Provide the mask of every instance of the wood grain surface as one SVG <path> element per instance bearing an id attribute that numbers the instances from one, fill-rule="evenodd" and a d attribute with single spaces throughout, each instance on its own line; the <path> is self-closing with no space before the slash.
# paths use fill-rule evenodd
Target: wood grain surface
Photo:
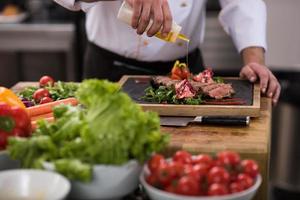
<path id="1" fill-rule="evenodd" d="M 231 78 L 225 79 L 225 81 L 232 84 L 235 91 L 236 92 L 233 97 L 243 99 L 246 103 L 246 105 L 186 105 L 164 104 L 150 103 L 140 99 L 144 94 L 145 89 L 150 86 L 150 76 L 123 76 L 119 82 L 122 86 L 123 91 L 127 93 L 132 99 L 142 106 L 144 110 L 148 110 L 153 111 L 158 113 L 162 116 L 245 116 L 258 117 L 260 114 L 260 92 L 258 83 L 253 85 L 247 81 L 235 78 Z"/>
<path id="2" fill-rule="evenodd" d="M 271 112 L 272 108 L 270 99 L 263 97 L 261 100 L 261 114 L 259 118 L 252 119 L 250 125 L 246 127 L 226 126 L 200 125 L 190 125 L 186 127 L 162 127 L 162 131 L 171 134 L 171 141 L 169 146 L 165 153 L 165 154 L 169 156 L 177 150 L 182 149 L 186 150 L 194 154 L 203 153 L 215 153 L 224 150 L 233 150 L 239 152 L 243 158 L 247 158 L 254 159 L 258 161 L 263 179 L 263 182 L 254 200 L 267 200 L 270 151 L 271 123 Z"/>

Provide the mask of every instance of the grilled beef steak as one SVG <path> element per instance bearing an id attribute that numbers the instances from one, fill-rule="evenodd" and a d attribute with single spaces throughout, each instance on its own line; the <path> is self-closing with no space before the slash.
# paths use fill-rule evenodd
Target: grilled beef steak
<path id="1" fill-rule="evenodd" d="M 193 87 L 190 82 L 186 79 L 183 80 L 175 84 L 176 98 L 179 99 L 187 98 L 191 98 L 195 96 L 197 92 Z"/>
<path id="2" fill-rule="evenodd" d="M 153 77 L 152 82 L 153 86 L 158 87 L 162 85 L 168 87 L 174 87 L 177 94 L 177 90 L 180 91 L 185 91 L 183 92 L 183 96 L 187 97 L 187 96 L 191 97 L 194 92 L 199 94 L 203 94 L 206 96 L 216 99 L 221 99 L 227 97 L 231 97 L 234 92 L 234 91 L 231 84 L 221 83 L 217 83 L 209 81 L 209 83 L 195 82 L 197 81 L 191 80 L 186 80 L 186 79 L 181 81 L 179 80 L 173 80 L 170 78 L 166 76 L 157 76 Z M 178 93 L 178 98 L 185 98 L 180 96 L 182 95 Z"/>

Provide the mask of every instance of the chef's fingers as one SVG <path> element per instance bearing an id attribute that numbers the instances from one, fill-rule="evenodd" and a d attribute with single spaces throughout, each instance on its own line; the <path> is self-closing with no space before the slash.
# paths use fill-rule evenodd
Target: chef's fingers
<path id="1" fill-rule="evenodd" d="M 240 77 L 245 78 L 251 81 L 251 82 L 255 82 L 257 80 L 257 76 L 255 72 L 248 66 L 250 65 L 247 65 L 243 67 L 240 73 Z"/>
<path id="2" fill-rule="evenodd" d="M 266 66 L 256 63 L 251 63 L 249 64 L 248 64 L 251 69 L 257 74 L 260 80 L 260 86 L 262 93 L 266 93 L 268 85 L 269 77 L 269 70 Z"/>
<path id="3" fill-rule="evenodd" d="M 162 5 L 159 3 L 157 3 L 152 5 L 152 13 L 153 19 L 152 17 L 153 22 L 150 28 L 147 32 L 147 34 L 150 38 L 151 37 L 161 30 L 161 29 L 163 22 L 164 18 L 163 17 Z"/>
<path id="4" fill-rule="evenodd" d="M 142 10 L 141 16 L 140 16 L 138 25 L 137 30 L 137 34 L 141 34 L 140 35 L 144 33 L 146 29 L 149 24 L 150 20 L 151 7 L 151 3 L 148 1 L 143 1 Z"/>
<path id="5" fill-rule="evenodd" d="M 172 26 L 172 22 L 173 20 L 169 5 L 167 0 L 163 0 L 162 4 L 163 14 L 164 19 L 163 24 L 162 35 L 163 37 L 167 37 L 167 36 L 171 30 Z"/>
<path id="6" fill-rule="evenodd" d="M 142 9 L 142 0 L 127 0 L 127 1 L 133 8 L 132 24 L 131 24 L 134 29 L 136 29 L 138 26 L 139 20 L 141 15 Z"/>
<path id="7" fill-rule="evenodd" d="M 276 90 L 272 100 L 273 104 L 273 105 L 277 105 L 280 95 L 281 91 L 281 87 L 280 84 L 279 84 Z"/>
<path id="8" fill-rule="evenodd" d="M 267 93 L 267 96 L 271 98 L 273 98 L 274 95 L 276 91 L 279 84 L 277 80 L 274 75 L 270 72 L 269 77 L 270 77 L 269 82 Z"/>

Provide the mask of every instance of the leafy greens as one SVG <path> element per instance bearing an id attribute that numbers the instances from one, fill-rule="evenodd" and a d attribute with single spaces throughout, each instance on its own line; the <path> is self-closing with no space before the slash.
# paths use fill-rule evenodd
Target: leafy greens
<path id="1" fill-rule="evenodd" d="M 157 114 L 152 112 L 143 112 L 140 106 L 134 103 L 129 96 L 120 90 L 120 85 L 103 80 L 90 79 L 81 83 L 76 93 L 76 97 L 82 105 L 77 107 L 73 107 L 68 105 L 61 105 L 54 108 L 55 123 L 50 123 L 43 121 L 39 121 L 38 126 L 32 137 L 27 139 L 21 138 L 10 138 L 8 149 L 9 153 L 12 158 L 20 160 L 23 166 L 29 168 L 41 168 L 44 161 L 53 162 L 57 171 L 72 179 L 86 181 L 91 180 L 92 174 L 91 167 L 95 164 L 102 164 L 121 165 L 127 162 L 131 159 L 135 159 L 141 162 L 145 161 L 152 153 L 162 150 L 168 142 L 168 135 L 161 133 L 159 119 Z"/>

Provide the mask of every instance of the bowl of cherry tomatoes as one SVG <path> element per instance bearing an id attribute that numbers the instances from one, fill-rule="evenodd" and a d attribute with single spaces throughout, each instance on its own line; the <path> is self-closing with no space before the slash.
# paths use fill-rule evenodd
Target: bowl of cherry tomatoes
<path id="1" fill-rule="evenodd" d="M 148 195 L 153 200 L 232 200 L 251 200 L 256 193 L 262 182 L 262 178 L 259 172 L 259 167 L 256 161 L 248 159 L 241 160 L 240 155 L 238 153 L 231 151 L 222 151 L 213 156 L 206 154 L 201 154 L 193 156 L 189 153 L 185 151 L 178 151 L 170 158 L 166 159 L 162 155 L 158 154 L 153 155 L 150 159 L 144 166 L 143 171 L 140 176 L 140 181 Z"/>

